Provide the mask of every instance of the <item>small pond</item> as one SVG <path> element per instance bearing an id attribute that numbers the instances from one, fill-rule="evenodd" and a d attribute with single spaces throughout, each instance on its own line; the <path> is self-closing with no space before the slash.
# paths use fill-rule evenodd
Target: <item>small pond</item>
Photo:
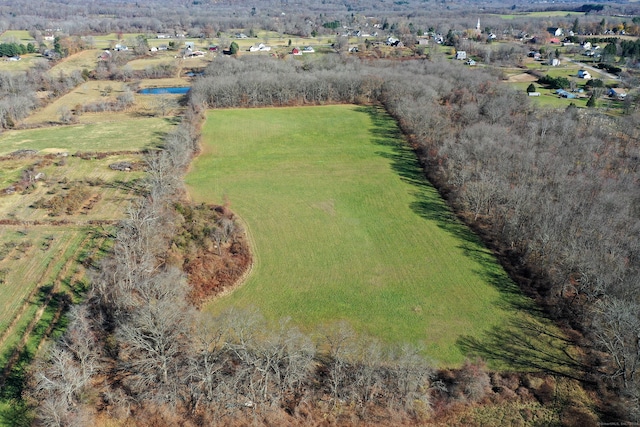
<path id="1" fill-rule="evenodd" d="M 137 92 L 140 94 L 186 94 L 190 89 L 190 87 L 164 87 L 160 88 L 148 88 L 142 89 Z"/>

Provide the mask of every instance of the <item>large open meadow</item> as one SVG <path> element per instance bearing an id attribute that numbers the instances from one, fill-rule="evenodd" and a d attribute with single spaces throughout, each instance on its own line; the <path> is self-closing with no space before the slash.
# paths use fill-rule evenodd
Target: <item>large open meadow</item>
<path id="1" fill-rule="evenodd" d="M 191 196 L 196 202 L 227 203 L 244 220 L 254 247 L 255 265 L 246 282 L 236 290 L 210 303 L 206 309 L 215 314 L 231 307 L 256 308 L 273 321 L 287 316 L 307 331 L 342 319 L 351 323 L 356 330 L 390 343 L 410 342 L 424 344 L 425 354 L 446 366 L 461 363 L 468 352 L 481 347 L 484 337 L 503 334 L 544 340 L 544 333 L 528 334 L 519 330 L 524 322 L 542 331 L 549 326 L 522 311 L 535 311 L 480 241 L 453 216 L 437 192 L 423 177 L 413 152 L 406 146 L 395 122 L 379 109 L 342 105 L 318 107 L 209 111 L 203 131 L 203 150 L 186 179 Z M 556 344 L 544 343 L 546 349 L 556 348 Z M 517 369 L 517 362 L 506 364 Z"/>

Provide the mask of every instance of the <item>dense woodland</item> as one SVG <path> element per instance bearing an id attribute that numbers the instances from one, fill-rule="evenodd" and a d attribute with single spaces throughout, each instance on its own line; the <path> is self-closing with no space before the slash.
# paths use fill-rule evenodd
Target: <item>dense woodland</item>
<path id="1" fill-rule="evenodd" d="M 148 155 L 145 194 L 114 233 L 114 250 L 95 273 L 85 303 L 70 310 L 68 331 L 34 367 L 24 398 L 42 425 L 84 425 L 111 419 L 143 425 L 311 424 L 338 423 L 416 424 L 445 418 L 455 404 L 541 397 L 544 387 L 530 385 L 517 375 L 489 373 L 480 362 L 470 362 L 457 371 L 438 371 L 420 356 L 420 349 L 408 345 L 389 351 L 373 340 L 357 336 L 344 324 L 325 325 L 310 337 L 283 321 L 278 329 L 268 328 L 259 313 L 228 313 L 214 320 L 201 315 L 192 302 L 212 289 L 190 287 L 186 273 L 201 274 L 188 264 L 202 252 L 184 241 L 216 242 L 220 258 L 249 260 L 241 229 L 225 206 L 192 207 L 183 205 L 181 176 L 198 150 L 199 128 L 206 108 L 248 107 L 350 103 L 381 106 L 397 120 L 430 179 L 462 219 L 478 232 L 524 291 L 585 350 L 576 379 L 602 397 L 599 410 L 612 419 L 637 420 L 640 416 L 639 268 L 640 264 L 640 111 L 630 97 L 624 116 L 616 117 L 585 109 L 536 110 L 524 95 L 501 85 L 498 73 L 466 68 L 435 57 L 406 61 L 362 61 L 337 54 L 302 62 L 259 57 L 217 57 L 194 83 L 181 125 L 165 138 L 164 150 Z M 337 20 L 356 23 L 372 2 L 316 2 L 302 14 L 304 6 L 262 1 L 254 7 L 228 2 L 214 6 L 209 2 L 124 2 L 55 3 L 55 7 L 34 9 L 26 0 L 0 5 L 0 28 L 29 28 L 39 37 L 52 26 L 70 35 L 131 31 L 165 32 L 181 28 L 192 34 L 212 34 L 232 28 L 260 28 L 298 35 L 332 32 L 321 24 Z M 0 126 L 7 129 L 37 106 L 36 91 L 63 93 L 91 76 L 47 76 L 45 63 L 23 75 L 0 75 Z M 381 9 L 383 17 L 400 32 L 415 28 L 474 28 L 477 17 L 465 5 L 428 2 L 429 10 L 411 2 L 397 2 Z M 489 359 L 509 356 L 490 352 L 490 348 L 508 348 L 508 336 L 490 346 L 466 341 L 468 353 Z M 587 425 L 595 423 L 593 413 L 574 404 L 564 424 Z M 95 71 L 108 77 L 125 79 L 117 62 Z M 595 27 L 602 19 L 596 11 L 579 25 Z M 240 275 L 243 267 L 232 263 L 225 274 Z M 485 25 L 508 31 L 504 23 L 488 19 Z M 613 5 L 621 12 L 634 13 L 632 5 Z M 528 29 L 532 32 L 551 23 L 538 22 Z M 195 227 L 201 219 L 211 226 Z"/>

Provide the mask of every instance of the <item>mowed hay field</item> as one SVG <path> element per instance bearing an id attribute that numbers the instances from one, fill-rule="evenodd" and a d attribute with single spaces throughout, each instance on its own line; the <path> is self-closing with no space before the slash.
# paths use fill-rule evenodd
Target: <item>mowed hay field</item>
<path id="1" fill-rule="evenodd" d="M 57 152 L 66 151 L 73 153 L 80 151 L 99 151 L 97 152 L 128 150 L 136 150 L 154 147 L 161 143 L 163 137 L 172 127 L 171 118 L 138 118 L 124 117 L 119 121 L 47 127 L 22 130 L 12 130 L 4 132 L 0 137 L 0 154 L 6 154 L 16 150 L 24 149 L 43 150 L 50 152 Z"/>
<path id="2" fill-rule="evenodd" d="M 305 330 L 312 331 L 318 326 L 345 319 L 357 330 L 391 343 L 411 342 L 425 344 L 425 354 L 446 366 L 459 364 L 466 357 L 458 342 L 462 335 L 475 340 L 520 318 L 514 306 L 527 307 L 527 303 L 487 249 L 452 215 L 435 189 L 423 178 L 414 154 L 405 144 L 394 121 L 378 109 L 342 105 L 336 106 L 209 111 L 203 131 L 203 151 L 185 180 L 195 202 L 227 203 L 245 222 L 254 247 L 255 265 L 247 281 L 235 291 L 210 303 L 207 308 L 213 315 L 231 307 L 256 308 L 272 321 L 288 317 Z"/>

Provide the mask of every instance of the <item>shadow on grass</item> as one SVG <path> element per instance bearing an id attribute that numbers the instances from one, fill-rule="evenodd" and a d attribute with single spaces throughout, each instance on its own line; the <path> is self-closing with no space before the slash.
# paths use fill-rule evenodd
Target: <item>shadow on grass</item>
<path id="1" fill-rule="evenodd" d="M 8 367 L 3 367 L 3 374 L 0 379 L 0 406 L 0 425 L 17 426 L 28 426 L 33 424 L 30 409 L 23 399 L 23 392 L 27 385 L 29 368 L 37 353 L 39 344 L 45 338 L 57 339 L 67 327 L 68 319 L 63 315 L 52 324 L 55 314 L 60 309 L 65 310 L 70 304 L 70 297 L 64 292 L 53 292 L 53 286 L 49 285 L 41 288 L 30 303 L 40 307 L 51 297 L 42 317 L 30 333 L 26 345 L 6 349 L 4 359 L 10 361 Z"/>
<path id="2" fill-rule="evenodd" d="M 574 343 L 562 335 L 552 333 L 554 327 L 550 322 L 543 319 L 535 319 L 530 316 L 511 320 L 505 325 L 495 327 L 481 337 L 463 336 L 458 339 L 457 343 L 462 352 L 470 356 L 478 356 L 485 360 L 492 360 L 496 366 L 525 371 L 538 371 L 579 380 L 585 380 L 585 375 L 590 371 L 590 367 L 581 363 L 577 354 Z"/>
<path id="3" fill-rule="evenodd" d="M 105 183 L 103 186 L 107 188 L 117 189 L 126 193 L 131 193 L 135 195 L 146 195 L 147 189 L 143 178 L 135 178 L 130 180 L 121 180 L 117 179 L 110 182 Z"/>
<path id="4" fill-rule="evenodd" d="M 542 310 L 530 299 L 522 294 L 520 289 L 501 267 L 493 253 L 487 249 L 481 239 L 455 216 L 436 189 L 428 181 L 415 153 L 409 145 L 404 142 L 404 138 L 396 123 L 380 107 L 359 107 L 358 111 L 368 114 L 373 124 L 372 142 L 388 149 L 378 154 L 390 161 L 391 168 L 404 181 L 412 186 L 415 199 L 409 206 L 416 214 L 429 221 L 433 221 L 442 229 L 455 237 L 465 256 L 471 258 L 479 267 L 474 272 L 484 281 L 499 290 L 500 297 L 495 308 L 511 314 L 508 322 L 488 331 L 481 337 L 461 336 L 456 343 L 463 353 L 469 356 L 479 356 L 497 366 L 520 370 L 540 370 L 573 378 L 580 378 L 587 367 L 581 364 L 572 354 L 573 343 L 552 331 L 557 330 L 552 323 L 544 318 Z"/>

